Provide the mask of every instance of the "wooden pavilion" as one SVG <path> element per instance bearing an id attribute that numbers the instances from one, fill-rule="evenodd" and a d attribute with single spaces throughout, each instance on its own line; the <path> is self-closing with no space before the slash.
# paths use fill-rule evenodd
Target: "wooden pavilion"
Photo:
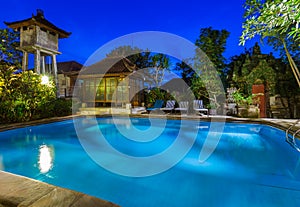
<path id="1" fill-rule="evenodd" d="M 28 69 L 28 60 L 29 54 L 34 54 L 34 69 L 36 73 L 41 74 L 49 73 L 54 76 L 57 88 L 58 88 L 57 71 L 57 66 L 56 55 L 61 54 L 58 50 L 58 40 L 62 38 L 67 38 L 71 33 L 59 28 L 45 18 L 43 10 L 38 9 L 36 15 L 32 15 L 32 17 L 22 20 L 11 22 L 4 22 L 7 26 L 15 30 L 20 32 L 20 45 L 18 49 L 23 52 L 22 69 L 24 71 Z M 51 66 L 50 71 L 46 71 L 46 62 L 45 60 L 47 56 L 51 57 Z"/>
<path id="2" fill-rule="evenodd" d="M 142 102 L 144 102 L 144 96 L 143 92 L 144 86 L 144 79 L 143 74 L 137 73 L 138 69 L 131 61 L 126 58 L 122 57 L 108 57 L 88 67 L 83 68 L 78 77 L 82 83 L 81 101 L 88 107 L 117 108 L 125 108 L 125 105 L 138 106 L 142 105 Z"/>

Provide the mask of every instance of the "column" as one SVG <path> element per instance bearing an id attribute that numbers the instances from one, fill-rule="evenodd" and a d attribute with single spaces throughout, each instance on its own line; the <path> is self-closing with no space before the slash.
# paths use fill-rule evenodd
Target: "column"
<path id="1" fill-rule="evenodd" d="M 52 54 L 52 71 L 54 78 L 57 91 L 56 94 L 58 99 L 59 95 L 60 97 L 59 85 L 58 81 L 57 68 L 56 55 L 54 54 Z"/>
<path id="2" fill-rule="evenodd" d="M 37 49 L 36 51 L 35 58 L 35 69 L 37 74 L 40 74 L 40 62 L 41 64 L 40 55 L 40 50 Z"/>
<path id="3" fill-rule="evenodd" d="M 22 67 L 22 71 L 26 71 L 28 68 L 28 55 L 27 51 L 23 51 Z"/>
<path id="4" fill-rule="evenodd" d="M 45 74 L 45 56 L 42 56 L 42 74 Z"/>

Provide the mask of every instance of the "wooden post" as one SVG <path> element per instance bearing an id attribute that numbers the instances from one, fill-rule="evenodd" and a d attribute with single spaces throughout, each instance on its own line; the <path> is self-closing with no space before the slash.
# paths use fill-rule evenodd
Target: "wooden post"
<path id="1" fill-rule="evenodd" d="M 40 62 L 41 64 L 40 57 L 40 50 L 38 49 L 36 50 L 35 59 L 35 65 L 36 73 L 39 74 L 40 74 Z"/>
<path id="2" fill-rule="evenodd" d="M 42 74 L 45 74 L 45 56 L 42 56 Z"/>
<path id="3" fill-rule="evenodd" d="M 22 67 L 22 71 L 26 71 L 28 68 L 28 52 L 27 51 L 23 51 Z"/>
<path id="4" fill-rule="evenodd" d="M 58 77 L 57 72 L 57 68 L 56 55 L 54 54 L 52 54 L 52 71 L 54 78 L 57 91 L 56 94 L 57 98 L 59 97 L 60 93 L 59 88 Z"/>

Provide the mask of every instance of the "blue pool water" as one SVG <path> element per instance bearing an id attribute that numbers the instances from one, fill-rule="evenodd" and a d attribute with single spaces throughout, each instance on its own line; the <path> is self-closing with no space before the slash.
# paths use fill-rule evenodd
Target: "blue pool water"
<path id="1" fill-rule="evenodd" d="M 256 124 L 226 123 L 218 145 L 212 155 L 204 162 L 199 162 L 199 154 L 210 129 L 211 123 L 203 122 L 172 120 L 167 120 L 166 127 L 160 128 L 159 124 L 152 126 L 162 131 L 161 136 L 154 140 L 147 142 L 135 142 L 122 135 L 113 123 L 112 118 L 97 118 L 99 125 L 85 128 L 86 133 L 91 135 L 100 129 L 102 133 L 110 144 L 120 152 L 138 157 L 149 156 L 159 153 L 171 146 L 175 138 L 181 133 L 177 130 L 183 126 L 186 132 L 196 128 L 198 129 L 197 139 L 185 157 L 173 167 L 161 173 L 145 177 L 128 177 L 112 173 L 101 167 L 86 153 L 79 140 L 72 120 L 11 130 L 0 133 L 0 169 L 63 187 L 68 188 L 111 201 L 125 207 L 143 206 L 141 207 L 164 206 L 180 207 L 185 206 L 193 207 L 204 206 L 267 206 L 278 207 L 286 206 L 293 207 L 300 206 L 300 161 L 299 153 L 284 141 L 285 136 L 284 132 L 273 127 Z M 131 126 L 121 120 L 125 119 L 120 117 L 118 124 L 130 133 L 133 127 L 146 131 L 149 127 L 149 119 L 131 118 Z M 114 165 L 119 165 L 125 168 L 131 168 L 123 163 L 110 163 Z M 157 165 L 162 164 L 164 160 L 157 160 Z M 155 166 L 145 166 L 146 170 Z M 87 121 L 83 119 L 76 119 L 82 121 Z"/>

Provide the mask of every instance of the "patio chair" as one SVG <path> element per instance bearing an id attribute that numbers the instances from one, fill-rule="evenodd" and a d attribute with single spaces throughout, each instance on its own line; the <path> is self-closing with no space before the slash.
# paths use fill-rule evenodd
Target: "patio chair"
<path id="1" fill-rule="evenodd" d="M 170 113 L 174 110 L 175 104 L 175 100 L 168 100 L 165 107 L 159 109 L 165 112 L 169 112 Z"/>
<path id="2" fill-rule="evenodd" d="M 162 100 L 156 100 L 153 107 L 149 108 L 147 108 L 147 110 L 148 112 L 158 110 L 163 106 L 164 101 Z"/>
<path id="3" fill-rule="evenodd" d="M 207 117 L 209 115 L 208 110 L 209 109 L 205 108 L 204 109 L 203 100 L 194 100 L 193 103 L 193 107 L 194 111 L 198 112 L 201 116 L 203 114 L 200 112 L 206 112 Z"/>
<path id="4" fill-rule="evenodd" d="M 179 103 L 179 107 L 174 109 L 177 113 L 178 110 L 180 112 L 185 111 L 187 114 L 189 106 L 189 102 L 187 101 L 180 101 Z"/>
<path id="5" fill-rule="evenodd" d="M 144 107 L 134 107 L 136 108 L 132 108 L 131 113 L 134 114 L 140 114 L 147 113 L 146 108 Z"/>

